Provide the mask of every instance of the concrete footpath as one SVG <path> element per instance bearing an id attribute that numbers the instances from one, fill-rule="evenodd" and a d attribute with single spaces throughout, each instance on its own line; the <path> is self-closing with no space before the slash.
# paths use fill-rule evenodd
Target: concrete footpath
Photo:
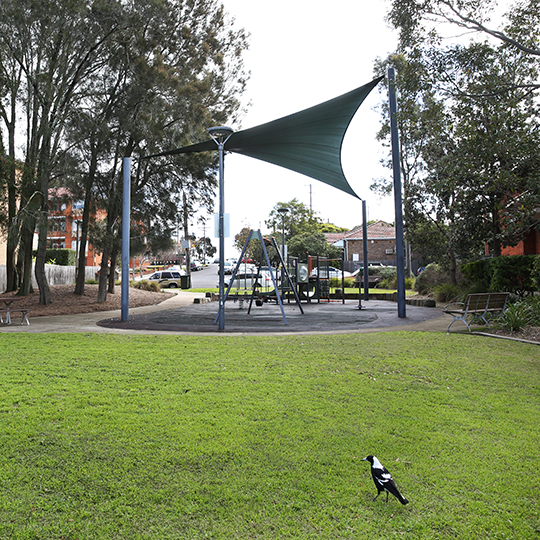
<path id="1" fill-rule="evenodd" d="M 393 331 L 400 330 L 445 332 L 452 319 L 442 313 L 441 309 L 406 305 L 406 318 L 398 317 L 396 302 L 378 300 L 362 301 L 362 309 L 358 309 L 358 300 L 338 301 L 322 303 L 302 304 L 303 314 L 295 303 L 285 304 L 282 312 L 277 303 L 265 303 L 262 307 L 253 304 L 248 314 L 249 303 L 227 301 L 225 308 L 225 330 L 220 331 L 215 323 L 218 310 L 218 302 L 206 302 L 203 294 L 180 291 L 172 297 L 157 305 L 129 309 L 129 321 L 120 321 L 121 310 L 114 311 L 47 317 L 30 317 L 30 326 L 14 324 L 0 327 L 0 332 L 51 333 L 79 332 L 90 333 L 143 334 L 247 334 L 350 333 Z M 462 333 L 465 327 L 457 322 L 452 328 L 452 333 Z"/>

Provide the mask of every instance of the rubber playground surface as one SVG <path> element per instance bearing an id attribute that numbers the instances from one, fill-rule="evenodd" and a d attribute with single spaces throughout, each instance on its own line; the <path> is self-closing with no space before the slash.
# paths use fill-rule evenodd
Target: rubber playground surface
<path id="1" fill-rule="evenodd" d="M 407 306 L 405 319 L 398 317 L 397 303 L 386 301 L 364 301 L 360 310 L 358 300 L 311 303 L 302 303 L 300 309 L 296 303 L 284 303 L 283 312 L 277 303 L 265 303 L 261 306 L 249 306 L 249 302 L 232 301 L 228 300 L 225 304 L 225 333 L 295 333 L 354 332 L 362 329 L 401 326 L 427 321 L 441 316 L 441 311 L 435 308 Z M 186 305 L 155 312 L 131 315 L 128 321 L 121 321 L 117 317 L 98 321 L 100 326 L 112 329 L 177 332 L 200 332 L 215 333 L 220 332 L 217 322 L 218 302 L 207 303 Z"/>
<path id="2" fill-rule="evenodd" d="M 91 332 L 129 334 L 144 334 L 243 333 L 276 334 L 291 333 L 342 333 L 405 330 L 445 331 L 452 318 L 443 315 L 441 309 L 406 305 L 406 317 L 398 317 L 398 304 L 392 301 L 376 300 L 362 301 L 362 310 L 356 300 L 317 303 L 301 303 L 304 314 L 295 303 L 283 305 L 284 318 L 278 303 L 265 303 L 261 306 L 253 305 L 250 311 L 248 303 L 228 300 L 225 305 L 225 329 L 220 331 L 216 321 L 218 310 L 218 302 L 205 302 L 204 295 L 185 291 L 180 291 L 161 304 L 129 309 L 127 321 L 121 321 L 121 310 L 116 311 L 30 318 L 30 326 L 16 324 L 2 327 L 1 332 L 47 333 L 70 332 Z M 455 324 L 451 331 L 463 331 Z"/>

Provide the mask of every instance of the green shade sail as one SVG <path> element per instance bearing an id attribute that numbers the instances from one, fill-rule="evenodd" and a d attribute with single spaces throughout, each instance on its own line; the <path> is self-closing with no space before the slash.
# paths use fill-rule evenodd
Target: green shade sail
<path id="1" fill-rule="evenodd" d="M 361 87 L 331 100 L 299 112 L 253 128 L 233 133 L 224 146 L 225 150 L 251 157 L 277 165 L 305 175 L 330 185 L 358 198 L 344 176 L 341 161 L 341 149 L 346 131 L 357 110 L 371 91 L 384 77 L 380 77 Z M 151 157 L 216 150 L 216 144 L 213 139 L 204 142 L 161 153 Z"/>

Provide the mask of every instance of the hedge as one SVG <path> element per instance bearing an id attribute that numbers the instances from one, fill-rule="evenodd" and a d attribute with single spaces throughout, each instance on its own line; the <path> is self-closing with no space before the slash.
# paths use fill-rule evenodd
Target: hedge
<path id="1" fill-rule="evenodd" d="M 60 249 L 46 249 L 46 263 L 59 265 L 64 266 L 76 266 L 76 250 L 58 248 Z M 35 249 L 33 252 L 33 256 L 36 257 L 37 252 Z"/>
<path id="2" fill-rule="evenodd" d="M 492 259 L 487 259 L 465 264 L 461 268 L 467 280 L 467 287 L 478 292 L 488 291 L 499 292 L 503 291 L 513 293 L 522 297 L 535 292 L 539 290 L 540 280 L 540 255 L 516 255 L 514 256 L 503 256 Z"/>

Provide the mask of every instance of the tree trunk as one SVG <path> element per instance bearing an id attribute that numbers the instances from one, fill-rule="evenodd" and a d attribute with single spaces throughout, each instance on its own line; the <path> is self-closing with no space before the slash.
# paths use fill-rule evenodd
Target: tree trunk
<path id="1" fill-rule="evenodd" d="M 21 241 L 19 257 L 22 255 L 22 261 L 21 265 L 22 273 L 22 278 L 18 294 L 24 296 L 31 294 L 33 290 L 32 282 L 31 278 L 32 274 L 32 251 L 33 229 L 30 231 L 27 223 L 21 234 Z"/>
<path id="2" fill-rule="evenodd" d="M 8 225 L 6 249 L 6 292 L 15 291 L 17 287 L 17 274 L 15 264 L 15 255 L 19 239 L 19 227 L 17 217 L 17 202 L 15 154 L 15 143 L 14 122 L 8 126 L 9 134 L 9 158 L 10 160 L 8 178 Z"/>
<path id="3" fill-rule="evenodd" d="M 97 151 L 92 151 L 92 158 L 88 175 L 85 185 L 85 195 L 82 222 L 82 226 L 81 235 L 78 248 L 79 249 L 77 267 L 78 271 L 76 279 L 76 284 L 74 293 L 80 295 L 84 295 L 86 258 L 86 248 L 88 240 L 88 235 L 91 203 L 92 199 L 91 190 L 94 183 L 97 166 Z"/>
<path id="4" fill-rule="evenodd" d="M 35 275 L 39 290 L 39 301 L 40 305 L 47 305 L 51 303 L 51 295 L 45 272 L 47 242 L 48 230 L 48 213 L 49 165 L 50 145 L 51 141 L 47 129 L 47 134 L 44 139 L 40 154 L 39 166 L 40 174 L 41 208 L 40 208 L 38 228 L 38 245 L 35 266 Z"/>
<path id="5" fill-rule="evenodd" d="M 187 193 L 183 192 L 183 225 L 184 239 L 189 242 L 189 238 L 188 223 L 189 216 L 187 200 L 186 194 Z M 190 247 L 188 246 L 185 251 L 186 255 L 186 272 L 189 277 L 189 281 L 191 284 L 191 268 L 190 251 Z"/>
<path id="6" fill-rule="evenodd" d="M 47 239 L 47 213 L 42 211 L 42 214 L 39 225 L 38 230 L 39 231 L 38 244 L 35 267 L 35 275 L 39 290 L 39 301 L 40 305 L 47 305 L 51 303 L 51 298 L 49 286 L 46 277 L 45 270 Z"/>
<path id="7" fill-rule="evenodd" d="M 108 281 L 108 292 L 113 295 L 115 291 L 115 276 L 116 262 L 118 254 L 117 242 L 114 242 L 111 252 L 110 260 L 110 269 Z"/>
<path id="8" fill-rule="evenodd" d="M 106 245 L 103 250 L 102 257 L 101 265 L 98 283 L 98 295 L 97 302 L 102 303 L 106 301 L 107 297 L 107 291 L 108 269 L 108 262 L 110 250 L 109 246 Z"/>

